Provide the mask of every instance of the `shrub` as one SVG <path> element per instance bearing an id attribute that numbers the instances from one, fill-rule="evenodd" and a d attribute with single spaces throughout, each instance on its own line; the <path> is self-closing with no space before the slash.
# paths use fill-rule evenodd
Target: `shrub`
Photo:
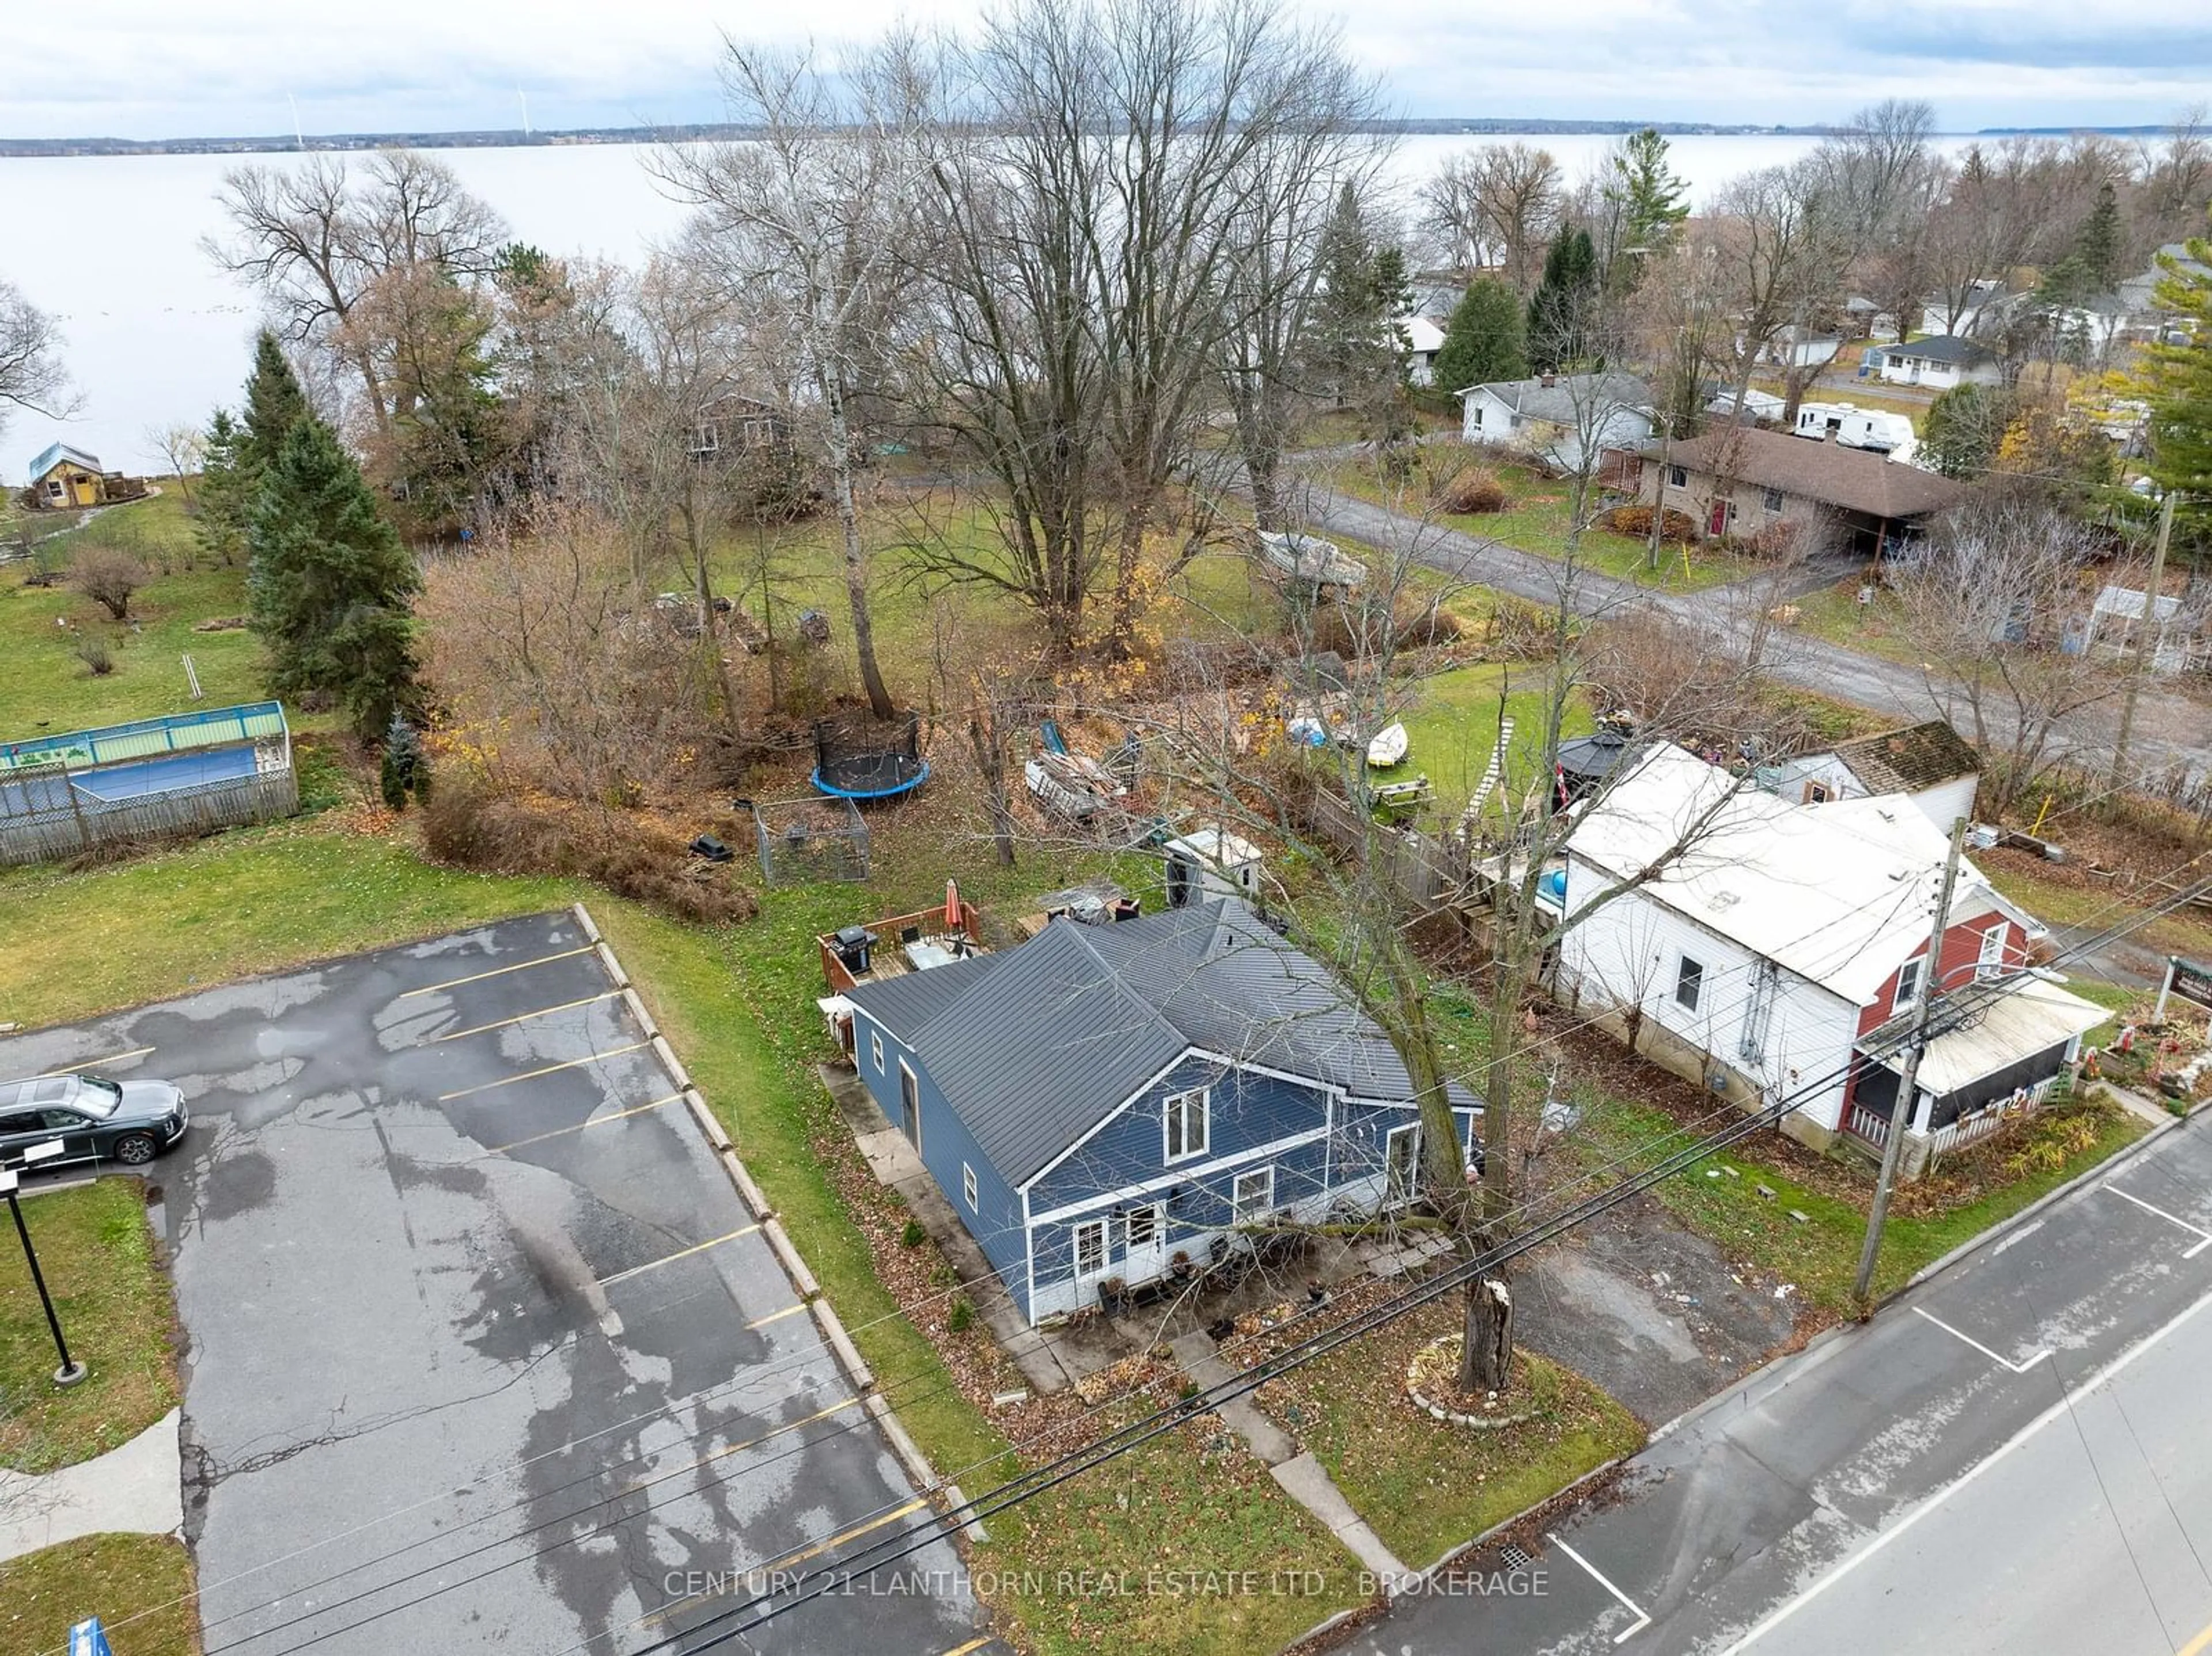
<path id="1" fill-rule="evenodd" d="M 900 1239 L 902 1246 L 908 1248 L 918 1247 L 925 1241 L 927 1234 L 921 1222 L 916 1218 L 909 1217 L 902 1228 Z"/>
<path id="2" fill-rule="evenodd" d="M 954 1333 L 964 1332 L 974 1325 L 975 1313 L 969 1301 L 964 1297 L 956 1297 L 952 1301 L 948 1313 L 947 1325 L 948 1331 Z"/>
<path id="3" fill-rule="evenodd" d="M 1504 486 L 1493 473 L 1479 470 L 1464 470 L 1438 481 L 1432 489 L 1432 497 L 1438 508 L 1450 514 L 1486 514 L 1504 512 L 1509 501 Z"/>
<path id="4" fill-rule="evenodd" d="M 1801 525 L 1788 519 L 1779 519 L 1765 525 L 1741 543 L 1742 549 L 1753 556 L 1775 560 L 1785 558 L 1796 549 L 1801 538 Z"/>
<path id="5" fill-rule="evenodd" d="M 114 672 L 116 664 L 107 640 L 97 633 L 87 631 L 79 634 L 75 641 L 74 652 L 94 676 L 106 676 Z"/>
<path id="6" fill-rule="evenodd" d="M 1596 519 L 1599 526 L 1629 537 L 1648 541 L 1651 531 L 1654 508 L 1648 505 L 1623 505 L 1609 509 Z M 1686 543 L 1696 538 L 1697 521 L 1688 514 L 1671 507 L 1666 508 L 1661 531 L 1662 543 Z"/>
<path id="7" fill-rule="evenodd" d="M 386 806 L 395 812 L 404 811 L 407 804 L 408 793 L 399 765 L 393 754 L 388 749 L 383 755 L 380 766 L 380 786 L 382 797 Z"/>
<path id="8" fill-rule="evenodd" d="M 1310 648 L 1316 652 L 1334 652 L 1350 662 L 1381 653 L 1387 640 L 1395 649 L 1416 648 L 1449 643 L 1465 635 L 1468 629 L 1461 616 L 1435 600 L 1425 601 L 1409 591 L 1397 594 L 1389 614 L 1387 627 L 1376 597 L 1357 598 L 1343 604 L 1331 604 L 1318 610 L 1312 617 Z"/>
<path id="9" fill-rule="evenodd" d="M 450 778 L 429 798 L 418 787 L 416 796 L 423 807 L 423 845 L 431 858 L 453 865 L 497 872 L 568 876 L 592 879 L 617 895 L 657 906 L 685 919 L 721 923 L 747 920 L 759 911 L 754 894 L 732 882 L 728 870 L 698 867 L 688 852 L 688 836 L 647 817 L 543 799 L 520 800 L 501 794 L 481 775 Z"/>
<path id="10" fill-rule="evenodd" d="M 145 566 L 131 553 L 110 546 L 87 545 L 76 551 L 69 573 L 70 585 L 105 608 L 115 621 L 127 620 L 130 597 L 151 579 Z"/>

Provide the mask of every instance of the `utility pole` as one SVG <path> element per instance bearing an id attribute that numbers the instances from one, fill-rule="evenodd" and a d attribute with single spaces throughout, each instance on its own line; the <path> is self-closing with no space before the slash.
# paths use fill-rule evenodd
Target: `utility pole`
<path id="1" fill-rule="evenodd" d="M 52 1377 L 57 1386 L 66 1387 L 76 1385 L 88 1376 L 87 1368 L 71 1357 L 21 1210 L 18 1194 L 19 1174 L 13 1169 L 0 1169 L 0 1192 L 4 1194 L 61 1362 Z M 32 1147 L 34 1150 L 48 1149 L 43 1145 Z"/>
<path id="2" fill-rule="evenodd" d="M 2158 601 L 2179 497 L 2178 491 L 2168 488 L 2164 494 L 2138 634 L 2134 640 L 2133 658 L 2126 685 L 2118 731 L 2107 781 L 2107 799 L 2115 798 L 2124 785 L 2125 767 L 2141 682 L 2144 673 L 2146 641 L 2155 639 Z"/>
<path id="3" fill-rule="evenodd" d="M 1921 992 L 1913 1016 L 1912 1033 L 1900 1074 L 1854 1286 L 1854 1298 L 1863 1306 L 1868 1301 L 1905 1132 L 1913 1114 L 1917 1074 L 1925 1046 L 1934 1003 L 1941 986 L 1942 949 L 1967 823 L 1964 816 L 1954 820 L 1950 836 L 1948 857 L 1932 925 Z"/>

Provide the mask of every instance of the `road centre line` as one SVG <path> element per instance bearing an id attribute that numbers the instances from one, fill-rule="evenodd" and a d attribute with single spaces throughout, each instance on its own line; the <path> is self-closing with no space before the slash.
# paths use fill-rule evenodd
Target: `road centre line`
<path id="1" fill-rule="evenodd" d="M 2024 1362 L 2016 1362 L 2006 1358 L 1916 1305 L 1912 1309 L 1917 1314 L 2015 1374 L 2025 1374 L 2051 1355 L 2050 1349 L 2040 1350 Z"/>
<path id="2" fill-rule="evenodd" d="M 623 1046 L 539 1068 L 477 1086 L 440 1095 L 435 1101 L 443 1103 L 493 1089 L 643 1049 L 649 1046 L 650 1042 L 640 1041 Z"/>
<path id="3" fill-rule="evenodd" d="M 672 1262 L 697 1254 L 759 1231 L 763 1226 L 757 1222 L 636 1266 L 631 1267 L 599 1280 L 599 1286 L 605 1288 Z"/>
<path id="4" fill-rule="evenodd" d="M 603 1115 L 596 1115 L 582 1122 L 551 1130 L 482 1150 L 472 1160 L 505 1153 L 554 1138 L 580 1132 L 588 1129 L 651 1112 L 680 1101 L 683 1096 L 681 1093 Z"/>
<path id="5" fill-rule="evenodd" d="M 421 1046 L 456 1040 L 507 1027 L 558 1012 L 593 1004 L 619 997 L 621 991 L 611 989 L 601 993 L 556 1004 L 437 1036 L 416 1044 Z"/>
<path id="6" fill-rule="evenodd" d="M 1547 1538 L 1557 1545 L 1586 1573 L 1638 1619 L 1613 1637 L 1613 1643 L 1618 1646 L 1651 1623 L 1652 1617 L 1632 1600 L 1578 1552 L 1555 1533 L 1547 1532 Z"/>
<path id="7" fill-rule="evenodd" d="M 67 1074 L 152 1053 L 157 1048 L 149 1046 L 82 1061 L 61 1067 L 49 1073 Z"/>
<path id="8" fill-rule="evenodd" d="M 2212 1247 L 2212 1232 L 2160 1209 L 2108 1183 L 2100 1187 L 2156 1216 L 2203 1239 L 2185 1251 L 2181 1257 L 2185 1259 L 2191 1259 L 2209 1247 Z"/>
<path id="9" fill-rule="evenodd" d="M 1773 1611 L 1721 1655 L 1741 1656 L 1741 1653 L 1868 1560 L 2057 1419 L 2069 1417 L 2078 1401 L 2107 1385 L 2141 1357 L 2153 1350 L 2212 1303 L 2212 1294 L 2207 1294 L 2069 1391 L 2062 1385 L 2062 1396 L 2016 1434 L 1952 1483 L 1928 1496 L 1905 1517 L 1879 1534 L 1794 1599 Z M 2202 1656 L 2212 1637 L 2209 1628 L 2178 1656 Z"/>
<path id="10" fill-rule="evenodd" d="M 593 952 L 592 946 L 586 946 L 553 954 L 404 992 L 394 998 L 407 998 L 428 994 L 564 959 Z"/>

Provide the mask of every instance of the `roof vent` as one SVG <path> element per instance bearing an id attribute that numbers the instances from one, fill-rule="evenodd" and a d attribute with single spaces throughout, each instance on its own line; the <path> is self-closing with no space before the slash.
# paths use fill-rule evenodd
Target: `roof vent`
<path id="1" fill-rule="evenodd" d="M 1714 894 L 1708 899 L 1708 907 L 1716 911 L 1723 911 L 1733 906 L 1740 901 L 1739 894 L 1730 891 L 1722 891 Z"/>

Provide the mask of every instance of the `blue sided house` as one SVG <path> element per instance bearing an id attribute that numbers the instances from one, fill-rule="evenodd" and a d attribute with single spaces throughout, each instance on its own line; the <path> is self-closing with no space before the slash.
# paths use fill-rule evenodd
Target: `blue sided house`
<path id="1" fill-rule="evenodd" d="M 1416 1182 L 1421 1135 L 1413 1084 L 1389 1041 L 1318 963 L 1231 899 L 1100 925 L 1058 918 L 1023 945 L 859 985 L 851 990 L 854 1063 L 881 1109 L 909 1140 L 1032 1324 L 1098 1303 L 1100 1283 L 1116 1278 L 1133 1289 L 1171 1272 L 1179 1258 L 1199 1265 L 1273 1222 L 1366 1215 L 1407 1198 Z M 1462 1153 L 1474 1162 L 1478 1101 L 1457 1086 L 1451 1094 Z"/>

